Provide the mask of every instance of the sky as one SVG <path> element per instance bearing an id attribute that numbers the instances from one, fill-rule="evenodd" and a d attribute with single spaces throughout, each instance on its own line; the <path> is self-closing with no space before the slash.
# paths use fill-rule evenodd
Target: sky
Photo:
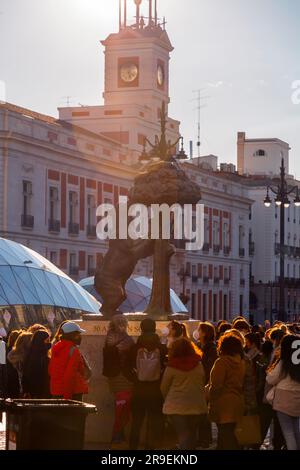
<path id="1" fill-rule="evenodd" d="M 175 49 L 172 53 L 170 69 L 170 116 L 181 121 L 181 132 L 185 138 L 187 151 L 189 140 L 197 141 L 197 106 L 195 90 L 201 89 L 201 155 L 214 154 L 219 156 L 219 162 L 236 162 L 236 133 L 244 130 L 249 138 L 276 137 L 289 143 L 292 149 L 290 155 L 290 173 L 300 177 L 300 103 L 292 99 L 293 85 L 300 87 L 300 0 L 158 0 L 159 17 L 166 16 L 168 33 Z M 67 105 L 68 99 L 71 105 L 94 105 L 103 104 L 102 97 L 104 82 L 104 55 L 100 41 L 118 29 L 118 0 L 0 0 L 0 99 L 43 113 L 58 117 L 57 107 Z M 130 6 L 128 16 L 134 16 L 134 0 L 127 0 Z"/>

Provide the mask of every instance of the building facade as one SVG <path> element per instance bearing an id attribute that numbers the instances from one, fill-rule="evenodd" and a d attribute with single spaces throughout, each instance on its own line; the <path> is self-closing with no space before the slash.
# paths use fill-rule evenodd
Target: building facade
<path id="1" fill-rule="evenodd" d="M 237 142 L 238 167 L 242 182 L 248 189 L 249 197 L 255 202 L 252 204 L 249 242 L 253 249 L 253 255 L 251 264 L 250 291 L 250 310 L 260 321 L 267 318 L 276 319 L 279 308 L 280 245 L 280 209 L 275 203 L 275 196 L 269 195 L 273 200 L 272 206 L 266 209 L 264 202 L 268 185 L 276 189 L 279 183 L 281 163 L 284 162 L 287 184 L 289 188 L 300 187 L 300 182 L 294 179 L 289 173 L 289 144 L 279 139 L 274 138 L 256 139 L 246 139 L 245 132 L 239 132 Z M 289 320 L 298 322 L 300 315 L 300 210 L 293 202 L 293 194 L 290 198 L 290 206 L 285 208 L 285 240 L 284 244 L 285 258 L 285 307 Z"/>
<path id="2" fill-rule="evenodd" d="M 96 207 L 103 202 L 116 203 L 120 195 L 126 195 L 139 169 L 137 162 L 146 138 L 153 142 L 160 129 L 159 112 L 162 102 L 169 103 L 169 63 L 172 46 L 164 26 L 158 24 L 157 19 L 150 20 L 147 26 L 142 19 L 134 25 L 120 24 L 119 33 L 110 35 L 103 43 L 105 50 L 105 79 L 104 106 L 97 106 L 59 109 L 59 119 L 47 116 L 6 103 L 0 104 L 0 234 L 30 247 L 49 259 L 76 280 L 92 275 L 107 249 L 107 243 L 96 238 Z M 199 160 L 194 159 L 184 164 L 185 170 L 201 187 L 205 209 L 205 241 L 202 251 L 187 252 L 180 241 L 176 242 L 176 253 L 171 260 L 171 287 L 184 297 L 193 318 L 215 321 L 249 311 L 249 288 L 251 248 L 249 244 L 251 198 L 243 178 L 233 173 L 230 165 L 218 167 L 217 157 L 212 155 Z M 175 142 L 179 135 L 179 121 L 168 118 L 167 138 Z M 136 274 L 152 275 L 152 262 L 149 258 L 138 263 Z"/>

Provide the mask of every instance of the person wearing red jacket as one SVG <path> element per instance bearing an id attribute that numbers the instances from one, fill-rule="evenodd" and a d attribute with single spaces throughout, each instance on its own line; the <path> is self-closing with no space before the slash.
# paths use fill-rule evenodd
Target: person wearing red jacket
<path id="1" fill-rule="evenodd" d="M 81 343 L 81 333 L 85 332 L 74 322 L 68 321 L 62 326 L 61 337 L 60 341 L 53 346 L 51 352 L 51 357 L 49 365 L 50 385 L 51 395 L 55 398 L 74 399 L 72 400 L 82 401 L 82 395 L 88 393 L 88 384 L 85 375 L 85 361 L 78 348 Z"/>

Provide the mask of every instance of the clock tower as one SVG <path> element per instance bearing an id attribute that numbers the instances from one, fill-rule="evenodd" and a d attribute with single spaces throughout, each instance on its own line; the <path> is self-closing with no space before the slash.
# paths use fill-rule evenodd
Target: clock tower
<path id="1" fill-rule="evenodd" d="M 153 6 L 150 0 L 150 10 L 146 25 L 145 17 L 141 15 L 142 1 L 136 0 L 136 23 L 128 27 L 126 15 L 126 2 L 124 2 L 124 12 L 123 16 L 120 8 L 120 26 L 118 34 L 112 34 L 102 42 L 105 48 L 105 82 L 104 101 L 106 106 L 135 103 L 147 107 L 152 114 L 152 119 L 157 120 L 157 109 L 161 107 L 162 100 L 169 104 L 169 68 L 170 54 L 173 48 L 165 28 L 165 22 L 160 24 L 156 13 L 152 11 Z"/>
<path id="2" fill-rule="evenodd" d="M 80 113 L 72 111 L 72 123 L 84 127 L 118 141 L 130 148 L 132 156 L 131 161 L 135 162 L 141 152 L 145 137 L 153 141 L 160 131 L 159 112 L 164 101 L 167 109 L 170 101 L 169 94 L 169 68 L 170 54 L 173 48 L 165 28 L 165 21 L 159 20 L 157 12 L 157 0 L 119 0 L 119 31 L 110 35 L 100 43 L 104 46 L 105 66 L 104 106 L 80 108 Z M 179 136 L 179 122 L 169 118 L 167 125 L 167 138 L 175 141 Z M 128 11 L 129 2 L 135 3 L 136 11 L 133 25 L 128 19 Z M 66 112 L 68 108 L 61 108 L 60 113 L 60 119 L 69 120 Z M 89 114 L 84 114 L 85 109 L 89 109 Z"/>

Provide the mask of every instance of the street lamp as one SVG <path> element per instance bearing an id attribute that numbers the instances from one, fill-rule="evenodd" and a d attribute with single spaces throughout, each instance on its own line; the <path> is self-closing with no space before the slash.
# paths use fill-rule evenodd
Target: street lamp
<path id="1" fill-rule="evenodd" d="M 161 111 L 160 112 L 161 136 L 159 140 L 158 136 L 155 137 L 155 144 L 151 143 L 151 141 L 144 137 L 143 150 L 139 158 L 139 162 L 143 164 L 147 164 L 151 162 L 157 162 L 161 161 L 170 162 L 178 160 L 187 160 L 188 158 L 184 149 L 184 140 L 182 136 L 177 139 L 176 142 L 172 143 L 166 139 L 166 128 L 167 118 L 165 102 L 163 102 Z M 179 152 L 174 156 L 175 151 L 174 150 L 179 142 L 181 142 L 181 146 Z M 148 153 L 146 150 L 147 143 L 151 149 Z"/>
<path id="2" fill-rule="evenodd" d="M 177 274 L 181 278 L 182 282 L 182 287 L 183 287 L 181 295 L 179 296 L 181 301 L 185 305 L 187 304 L 189 300 L 189 296 L 186 295 L 186 278 L 189 277 L 190 277 L 190 273 L 188 269 L 184 269 L 183 265 L 180 270 Z"/>
<path id="3" fill-rule="evenodd" d="M 284 322 L 286 321 L 285 300 L 285 209 L 289 208 L 291 204 L 289 197 L 292 193 L 296 192 L 294 203 L 296 207 L 300 207 L 300 202 L 299 189 L 297 186 L 289 187 L 286 178 L 284 159 L 282 158 L 280 173 L 280 181 L 277 189 L 272 188 L 272 186 L 267 186 L 267 194 L 263 204 L 268 208 L 273 204 L 269 194 L 270 190 L 276 196 L 275 201 L 276 206 L 280 208 L 280 265 L 279 288 L 279 306 L 278 319 Z"/>

